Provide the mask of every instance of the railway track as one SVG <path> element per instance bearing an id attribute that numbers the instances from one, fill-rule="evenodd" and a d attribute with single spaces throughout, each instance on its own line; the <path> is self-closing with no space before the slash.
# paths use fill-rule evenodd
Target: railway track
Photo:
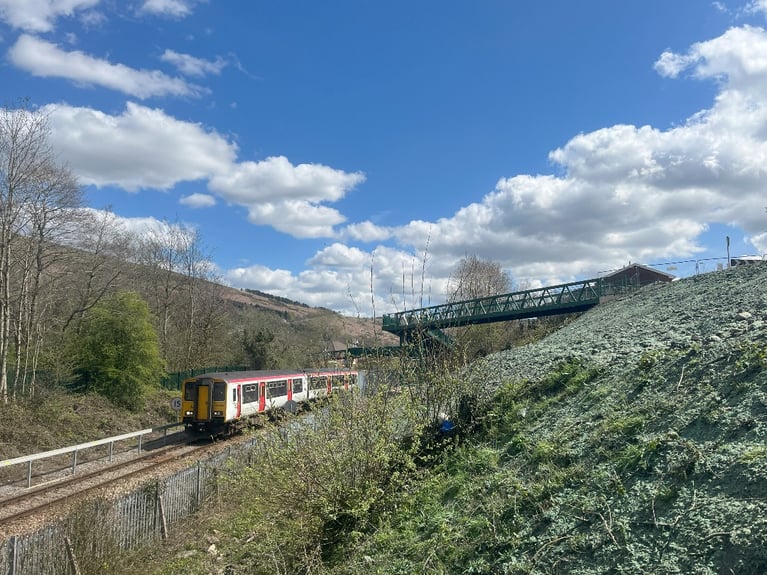
<path id="1" fill-rule="evenodd" d="M 62 516 L 73 505 L 89 497 L 114 495 L 133 485 L 163 474 L 175 462 L 182 464 L 188 459 L 197 459 L 206 452 L 214 448 L 214 443 L 191 442 L 165 446 L 120 462 L 102 465 L 90 471 L 78 473 L 59 480 L 54 480 L 12 496 L 0 500 L 0 537 L 17 534 L 23 530 L 33 529 L 55 516 Z"/>

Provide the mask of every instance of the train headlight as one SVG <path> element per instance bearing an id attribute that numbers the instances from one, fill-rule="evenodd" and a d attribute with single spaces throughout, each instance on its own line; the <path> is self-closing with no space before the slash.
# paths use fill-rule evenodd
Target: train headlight
<path id="1" fill-rule="evenodd" d="M 193 415 L 193 411 L 189 410 L 188 410 L 186 411 L 185 412 L 185 416 L 189 416 Z"/>
<path id="2" fill-rule="evenodd" d="M 223 412 L 221 411 L 214 411 L 213 414 L 215 416 L 222 416 L 223 414 Z"/>

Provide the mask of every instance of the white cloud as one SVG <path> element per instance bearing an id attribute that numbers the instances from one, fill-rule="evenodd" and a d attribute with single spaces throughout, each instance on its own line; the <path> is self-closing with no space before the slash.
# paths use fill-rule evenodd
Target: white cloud
<path id="1" fill-rule="evenodd" d="M 719 37 L 709 41 L 694 43 L 685 55 L 664 52 L 655 65 L 657 71 L 663 75 L 674 78 L 684 70 L 690 68 L 696 77 L 703 79 L 720 79 L 727 90 L 749 89 L 763 91 L 767 86 L 767 36 L 762 28 L 744 26 L 730 29 Z"/>
<path id="2" fill-rule="evenodd" d="M 761 12 L 767 15 L 767 0 L 752 0 L 752 2 L 748 5 L 747 9 L 753 13 L 757 13 Z"/>
<path id="3" fill-rule="evenodd" d="M 211 207 L 216 204 L 216 198 L 208 194 L 195 193 L 182 197 L 179 201 L 180 204 L 193 208 L 202 208 Z"/>
<path id="4" fill-rule="evenodd" d="M 221 135 L 198 124 L 178 120 L 159 110 L 129 102 L 121 115 L 111 115 L 88 108 L 74 107 L 63 104 L 46 106 L 43 111 L 49 115 L 52 131 L 52 143 L 83 184 L 102 187 L 112 185 L 131 191 L 154 188 L 166 190 L 183 181 L 207 180 L 210 190 L 227 202 L 247 208 L 249 221 L 255 224 L 269 226 L 298 238 L 331 237 L 337 235 L 334 228 L 346 219 L 339 211 L 324 204 L 337 201 L 365 178 L 361 173 L 348 173 L 319 164 L 292 165 L 285 157 L 268 158 L 264 161 L 237 163 L 237 147 Z M 196 194 L 182 201 L 196 207 L 210 204 L 213 197 Z"/>
<path id="5" fill-rule="evenodd" d="M 696 43 L 684 57 L 669 53 L 658 64 L 659 71 L 673 78 L 689 67 L 698 79 L 716 79 L 721 89 L 712 107 L 692 116 L 686 123 L 664 131 L 650 126 L 617 125 L 576 136 L 549 156 L 559 168 L 559 175 L 520 175 L 499 179 L 495 189 L 483 198 L 436 222 L 413 221 L 393 231 L 402 245 L 431 252 L 435 265 L 430 268 L 437 273 L 447 274 L 443 261 L 453 263 L 463 255 L 475 254 L 500 263 L 512 271 L 512 277 L 555 278 L 565 281 L 635 261 L 649 263 L 667 258 L 694 257 L 704 249 L 698 239 L 714 222 L 743 228 L 757 248 L 764 249 L 765 212 L 767 181 L 767 31 L 745 27 L 731 30 L 708 42 Z"/>
<path id="6" fill-rule="evenodd" d="M 341 235 L 357 241 L 372 242 L 378 242 L 386 240 L 392 237 L 393 233 L 391 229 L 379 226 L 369 221 L 347 225 L 342 231 Z"/>
<path id="7" fill-rule="evenodd" d="M 274 270 L 262 265 L 254 265 L 247 267 L 242 267 L 229 270 L 224 274 L 224 279 L 237 287 L 255 289 L 277 295 L 284 296 L 293 292 L 292 290 L 297 280 L 290 271 L 278 269 Z"/>
<path id="8" fill-rule="evenodd" d="M 191 14 L 193 7 L 197 2 L 194 0 L 145 0 L 140 10 L 142 12 L 179 18 L 185 17 Z"/>
<path id="9" fill-rule="evenodd" d="M 284 156 L 270 157 L 258 162 L 249 161 L 238 164 L 235 170 L 221 174 L 211 182 L 211 187 L 232 200 L 247 204 L 263 201 L 273 201 L 279 199 L 304 200 L 314 202 L 339 200 L 351 189 L 365 180 L 363 173 L 348 173 L 319 164 L 304 164 L 294 165 Z"/>
<path id="10" fill-rule="evenodd" d="M 118 91 L 142 99 L 161 96 L 197 96 L 204 92 L 202 88 L 189 83 L 179 78 L 173 78 L 155 70 L 137 70 L 121 64 L 114 64 L 106 60 L 96 58 L 79 51 L 68 52 L 60 49 L 57 45 L 24 33 L 9 50 L 9 58 L 14 65 L 36 76 L 65 78 L 79 84 L 94 85 Z"/>
<path id="11" fill-rule="evenodd" d="M 52 143 L 83 184 L 99 186 L 115 185 L 131 191 L 148 188 L 169 189 L 178 182 L 208 179 L 212 174 L 228 171 L 236 159 L 236 147 L 220 135 L 197 124 L 179 121 L 160 110 L 129 103 L 122 114 L 114 116 L 88 108 L 74 107 L 63 104 L 46 106 L 43 111 L 49 114 L 52 131 Z"/>
<path id="12" fill-rule="evenodd" d="M 248 207 L 250 221 L 255 224 L 266 225 L 300 238 L 334 237 L 334 227 L 344 222 L 345 218 L 339 211 L 323 204 L 340 200 L 349 191 L 366 179 L 362 173 L 349 173 L 318 164 L 305 164 L 293 165 L 286 157 L 269 157 L 261 162 L 243 162 L 213 177 L 210 182 L 210 188 L 228 201 Z"/>
<path id="13" fill-rule="evenodd" d="M 335 243 L 322 249 L 308 262 L 311 266 L 330 268 L 346 268 L 357 269 L 370 264 L 370 256 L 358 248 L 349 246 L 339 243 Z"/>
<path id="14" fill-rule="evenodd" d="M 219 57 L 212 61 L 194 57 L 190 55 L 179 53 L 167 48 L 161 56 L 161 60 L 169 63 L 176 67 L 180 72 L 188 76 L 203 77 L 209 74 L 219 75 L 223 68 L 227 65 L 226 61 Z"/>
<path id="15" fill-rule="evenodd" d="M 259 265 L 230 270 L 224 273 L 224 280 L 239 287 L 259 290 L 296 300 L 314 306 L 320 306 L 350 315 L 370 316 L 442 302 L 447 288 L 447 278 L 437 280 L 431 266 L 424 267 L 424 259 L 400 250 L 380 245 L 370 252 L 337 243 L 319 250 L 308 262 L 309 268 L 297 274 L 281 269 L 275 270 Z"/>
<path id="16" fill-rule="evenodd" d="M 48 32 L 52 30 L 57 19 L 61 17 L 70 17 L 81 11 L 85 11 L 97 5 L 102 0 L 0 0 L 0 19 L 15 28 L 36 32 Z"/>
<path id="17" fill-rule="evenodd" d="M 308 201 L 288 199 L 271 202 L 267 201 L 254 201 L 248 203 L 248 218 L 251 223 L 269 226 L 297 238 L 313 238 L 334 237 L 334 226 L 344 222 L 346 218 L 336 209 Z"/>

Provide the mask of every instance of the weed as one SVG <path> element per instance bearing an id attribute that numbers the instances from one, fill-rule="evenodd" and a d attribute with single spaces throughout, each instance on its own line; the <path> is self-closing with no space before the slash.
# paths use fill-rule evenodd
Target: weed
<path id="1" fill-rule="evenodd" d="M 738 352 L 738 356 L 735 365 L 736 372 L 742 375 L 752 375 L 761 371 L 767 368 L 767 347 L 754 343 L 742 344 Z"/>

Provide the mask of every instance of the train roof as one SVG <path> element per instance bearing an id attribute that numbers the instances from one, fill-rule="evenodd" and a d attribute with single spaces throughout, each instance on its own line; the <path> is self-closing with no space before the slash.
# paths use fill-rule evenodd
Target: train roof
<path id="1" fill-rule="evenodd" d="M 286 370 L 254 370 L 240 371 L 218 372 L 212 372 L 201 374 L 185 379 L 187 381 L 202 379 L 217 379 L 232 382 L 246 380 L 269 379 L 280 377 L 288 378 L 293 377 L 297 378 L 306 375 L 326 375 L 350 373 L 355 373 L 355 370 L 344 368 L 314 368 L 310 369 Z"/>

